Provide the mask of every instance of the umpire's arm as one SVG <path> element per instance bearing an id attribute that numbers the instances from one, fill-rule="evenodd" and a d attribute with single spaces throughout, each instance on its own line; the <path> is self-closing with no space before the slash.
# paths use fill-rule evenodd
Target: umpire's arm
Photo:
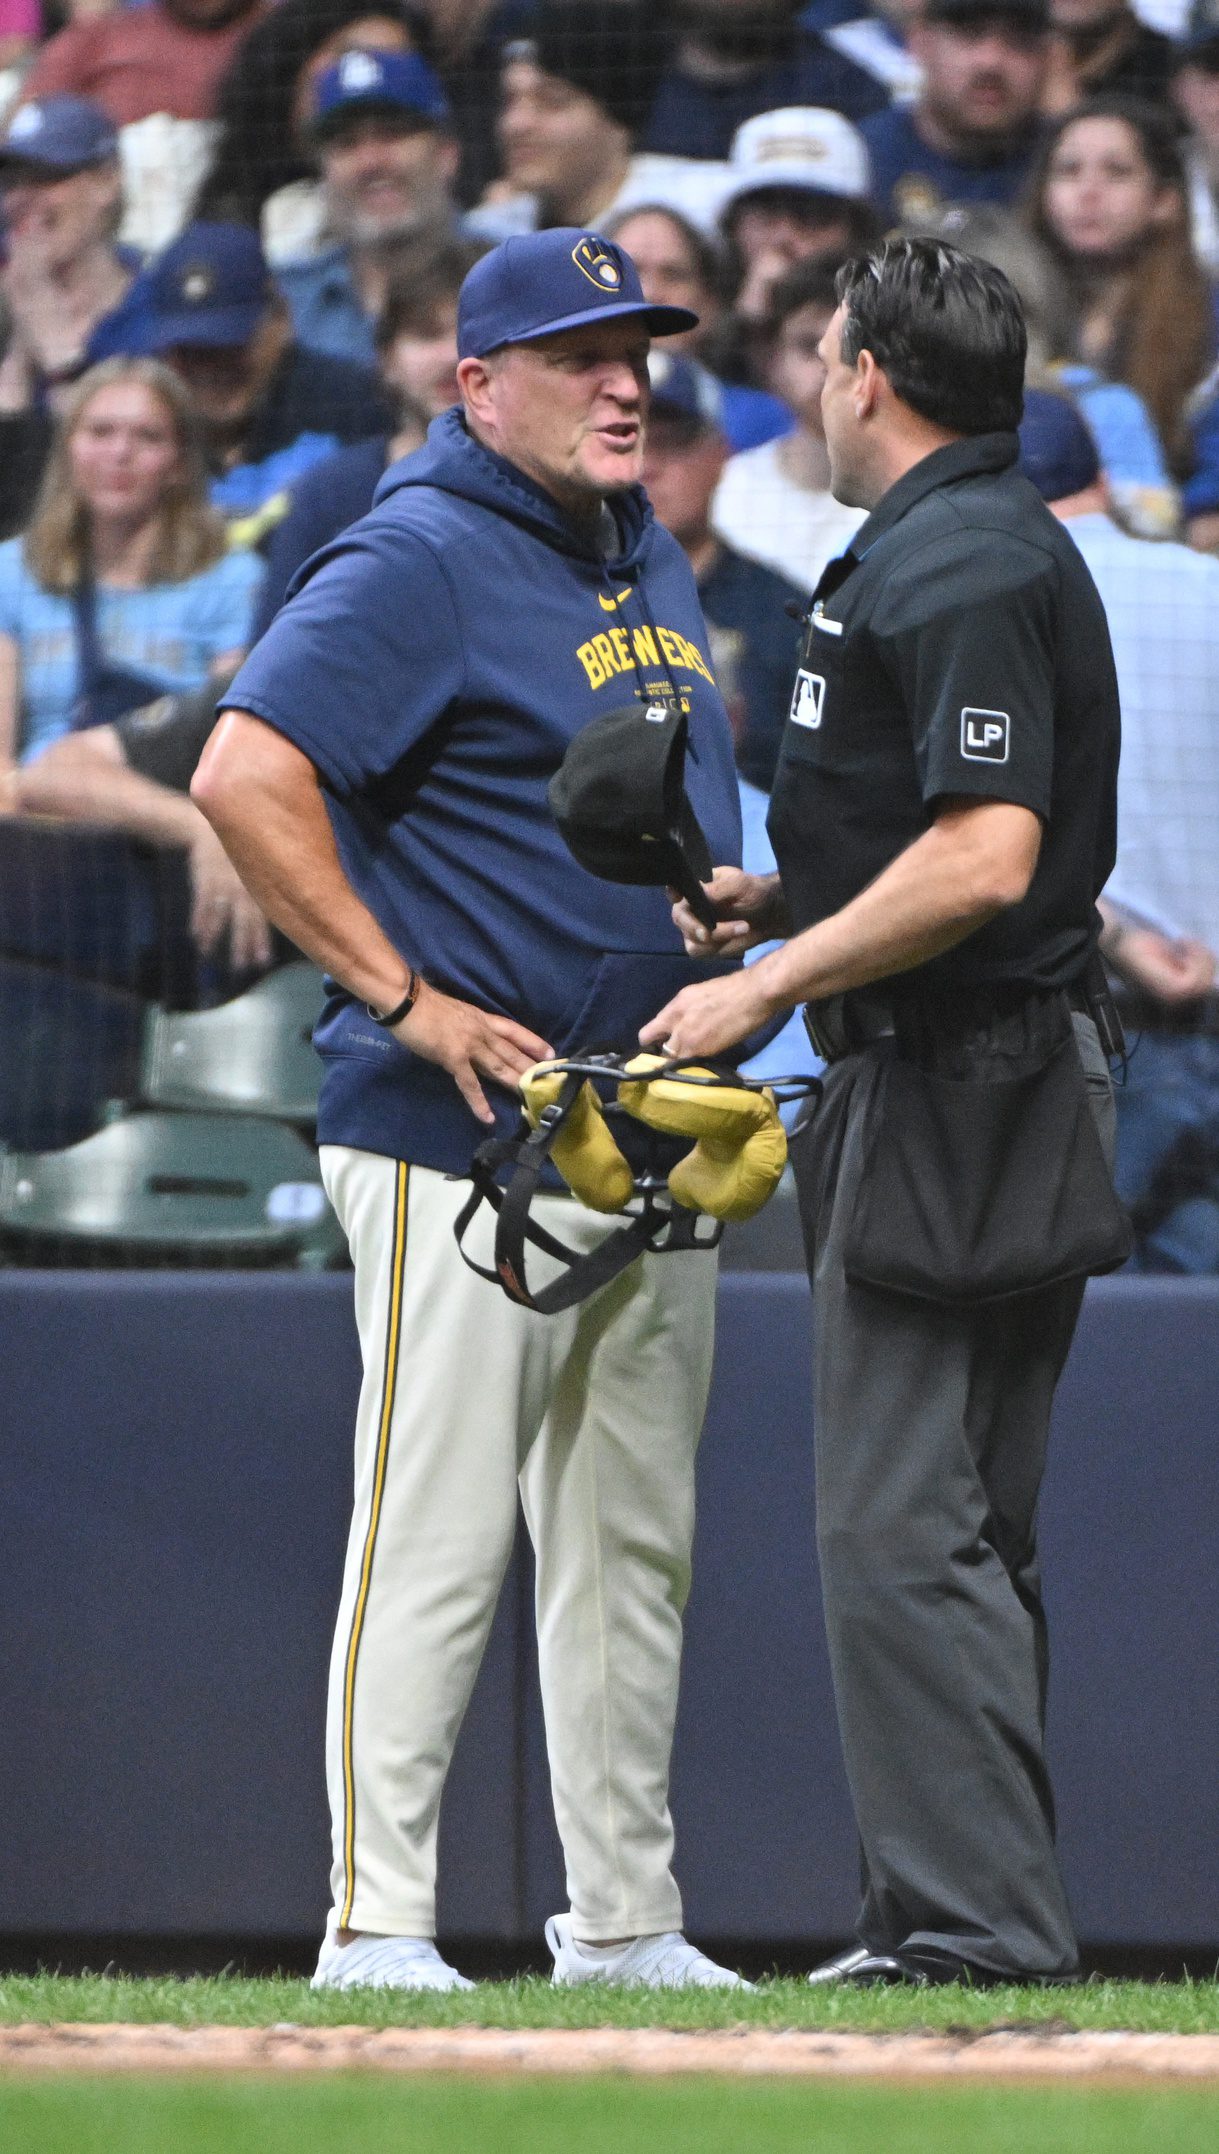
<path id="1" fill-rule="evenodd" d="M 415 1004 L 392 1031 L 404 1046 L 449 1071 L 474 1115 L 489 1125 L 495 1118 L 479 1081 L 480 1074 L 512 1087 L 523 1070 L 552 1053 L 546 1042 L 512 1020 L 477 1009 L 426 984 L 426 952 L 398 953 L 349 883 L 341 865 L 317 768 L 290 740 L 249 712 L 232 708 L 223 714 L 205 749 L 191 787 L 191 797 L 216 832 L 247 888 L 268 916 L 302 950 L 358 999 L 380 1012 L 395 1009 L 409 991 L 411 972 L 420 976 Z"/>

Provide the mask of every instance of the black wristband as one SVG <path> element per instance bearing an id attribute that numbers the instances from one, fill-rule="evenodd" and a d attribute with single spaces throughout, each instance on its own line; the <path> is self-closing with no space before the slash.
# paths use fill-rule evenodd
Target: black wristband
<path id="1" fill-rule="evenodd" d="M 401 1001 L 389 1012 L 382 1014 L 370 1004 L 366 1004 L 367 1012 L 374 1022 L 386 1028 L 392 1028 L 404 1018 L 413 1007 L 418 996 L 421 983 L 420 978 L 413 968 L 409 968 L 409 982 L 407 990 Z"/>

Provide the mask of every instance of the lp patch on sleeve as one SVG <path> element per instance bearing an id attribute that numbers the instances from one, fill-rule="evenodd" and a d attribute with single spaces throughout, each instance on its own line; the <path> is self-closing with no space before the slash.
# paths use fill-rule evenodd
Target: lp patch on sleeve
<path id="1" fill-rule="evenodd" d="M 961 755 L 966 759 L 1005 764 L 1009 758 L 1011 717 L 1005 712 L 965 706 L 961 713 Z"/>

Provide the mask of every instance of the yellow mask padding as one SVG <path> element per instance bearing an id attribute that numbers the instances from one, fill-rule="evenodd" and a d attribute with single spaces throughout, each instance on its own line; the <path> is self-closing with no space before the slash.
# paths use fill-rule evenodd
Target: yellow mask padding
<path id="1" fill-rule="evenodd" d="M 634 1187 L 632 1169 L 614 1140 L 593 1086 L 585 1080 L 551 1150 L 551 1159 L 576 1197 L 593 1211 L 620 1213 L 630 1201 Z M 566 1069 L 542 1062 L 525 1071 L 517 1082 L 527 1119 L 535 1129 L 545 1109 L 557 1102 L 566 1080 Z"/>
<path id="2" fill-rule="evenodd" d="M 728 1222 L 751 1218 L 772 1194 L 787 1160 L 786 1136 L 773 1093 L 719 1085 L 703 1087 L 664 1077 L 652 1082 L 622 1082 L 617 1096 L 622 1107 L 650 1127 L 674 1135 L 695 1136 L 698 1141 L 667 1177 L 670 1192 L 682 1206 Z M 643 1054 L 626 1064 L 628 1076 L 642 1078 L 663 1065 L 661 1057 Z M 713 1074 L 692 1069 L 690 1075 Z"/>

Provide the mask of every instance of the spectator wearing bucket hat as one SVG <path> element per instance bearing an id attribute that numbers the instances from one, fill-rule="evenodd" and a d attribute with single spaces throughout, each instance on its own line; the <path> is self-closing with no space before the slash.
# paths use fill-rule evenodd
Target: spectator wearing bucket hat
<path id="1" fill-rule="evenodd" d="M 916 103 L 873 115 L 862 127 L 871 161 L 874 200 L 885 222 L 922 219 L 947 203 L 1013 205 L 1024 188 L 1039 138 L 1039 115 L 1050 62 L 1050 18 L 1048 0 L 928 0 L 910 31 L 910 46 L 924 73 Z"/>
<path id="2" fill-rule="evenodd" d="M 0 368 L 0 535 L 10 535 L 24 526 L 50 444 L 50 399 L 83 369 L 90 339 L 98 324 L 124 300 L 139 263 L 116 239 L 122 213 L 122 184 L 116 130 L 99 105 L 73 95 L 57 95 L 23 105 L 10 117 L 0 137 L 0 190 L 7 257 L 0 278 L 10 328 Z"/>
<path id="3" fill-rule="evenodd" d="M 116 350 L 161 355 L 189 387 L 202 423 L 213 480 L 213 497 L 244 544 L 258 544 L 288 508 L 294 478 L 336 447 L 389 429 L 390 413 L 374 371 L 308 348 L 294 339 L 290 312 L 269 274 L 257 234 L 246 226 L 202 221 L 189 226 L 134 287 L 125 315 L 116 318 L 99 357 Z"/>
<path id="4" fill-rule="evenodd" d="M 505 176 L 473 216 L 475 227 L 494 237 L 556 224 L 588 223 L 600 228 L 627 208 L 644 202 L 670 205 L 706 231 L 714 222 L 721 168 L 685 156 L 641 154 L 639 147 L 669 47 L 652 0 L 539 0 L 527 24 L 529 34 L 504 46 L 497 129 Z"/>
<path id="5" fill-rule="evenodd" d="M 194 790 L 248 884 L 338 983 L 319 1037 L 325 1056 L 320 1128 L 324 1176 L 352 1242 L 366 1379 L 357 1432 L 356 1504 L 332 1670 L 328 1756 L 334 1835 L 333 1904 L 315 1986 L 455 1990 L 467 1985 L 435 1948 L 436 1834 L 442 1787 L 512 1548 L 520 1491 L 537 1554 L 539 1656 L 553 1788 L 572 1906 L 546 1924 L 559 1982 L 736 1986 L 682 1936 L 667 1793 L 693 1518 L 694 1459 L 710 1367 L 716 1264 L 706 1250 L 643 1255 L 599 1298 L 542 1318 L 463 1266 L 453 1235 L 475 1146 L 517 1121 L 517 1080 L 535 1060 L 593 1045 L 626 1053 L 664 975 L 693 978 L 661 888 L 599 880 L 567 850 L 547 790 L 572 741 L 605 714 L 682 721 L 689 802 L 712 850 L 741 841 L 731 737 L 688 559 L 652 514 L 641 486 L 649 338 L 694 326 L 691 311 L 647 302 L 630 257 L 594 230 L 560 227 L 508 239 L 469 270 L 458 303 L 461 405 L 433 421 L 426 448 L 388 470 L 369 514 L 315 557 L 233 682 Z M 608 1224 L 570 1197 L 545 1191 L 532 1216 L 562 1242 L 590 1250 Z"/>
<path id="6" fill-rule="evenodd" d="M 1219 277 L 1219 0 L 1194 0 L 1182 35 L 1175 48 L 1171 94 L 1190 131 L 1185 151 L 1193 247 L 1212 281 Z"/>
<path id="7" fill-rule="evenodd" d="M 774 286 L 796 263 L 812 259 L 832 263 L 874 244 L 880 233 L 871 203 L 868 154 L 860 130 L 836 111 L 812 107 L 794 107 L 758 115 L 741 128 L 734 140 L 720 210 L 721 229 L 739 267 L 733 314 L 743 326 L 763 321 Z"/>
<path id="8" fill-rule="evenodd" d="M 308 135 L 320 174 L 322 223 L 334 242 L 320 254 L 280 264 L 276 274 L 290 305 L 298 339 L 312 348 L 370 367 L 375 363 L 374 326 L 393 274 L 418 246 L 427 247 L 453 235 L 461 221 L 452 190 L 460 159 L 445 91 L 432 67 L 420 53 L 350 50 L 318 77 Z"/>

